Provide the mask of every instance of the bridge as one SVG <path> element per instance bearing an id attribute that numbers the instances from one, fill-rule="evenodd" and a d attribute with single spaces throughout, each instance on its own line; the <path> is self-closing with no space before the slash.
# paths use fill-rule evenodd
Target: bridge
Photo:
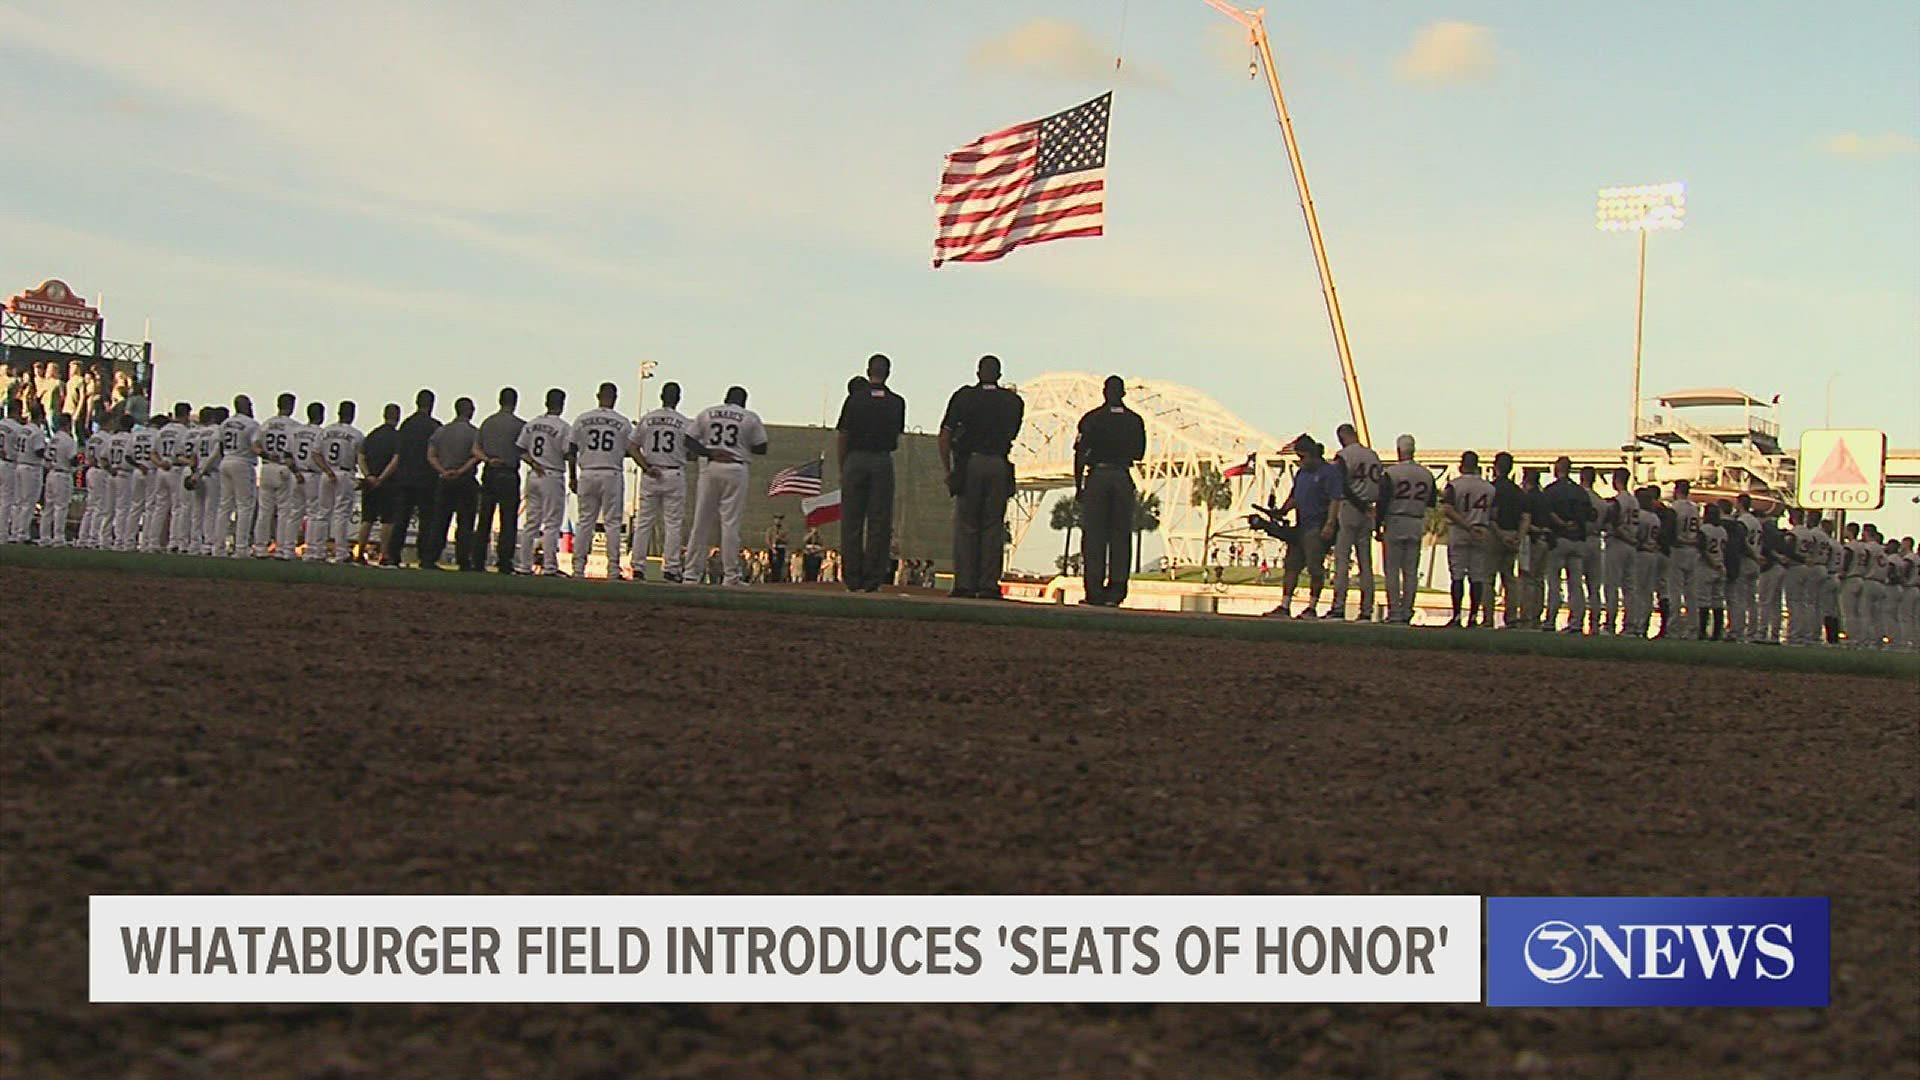
<path id="1" fill-rule="evenodd" d="M 1288 481 L 1295 463 L 1290 439 L 1279 439 L 1250 425 L 1214 399 L 1189 387 L 1151 380 L 1129 380 L 1127 403 L 1145 419 L 1148 452 L 1135 471 L 1137 484 L 1161 498 L 1161 532 L 1170 556 L 1188 565 L 1203 561 L 1209 535 L 1218 540 L 1251 539 L 1244 516 Z M 1700 423 L 1676 414 L 1678 406 L 1739 402 L 1749 409 L 1764 404 L 1735 390 L 1704 390 L 1666 395 L 1640 419 L 1641 444 L 1632 454 L 1637 482 L 1667 483 L 1684 478 L 1704 490 L 1729 493 L 1745 490 L 1791 502 L 1796 454 L 1778 446 L 1771 420 L 1750 416 L 1733 426 Z M 1016 547 L 1041 514 L 1050 493 L 1073 485 L 1073 443 L 1080 416 L 1101 402 L 1103 377 L 1088 373 L 1055 372 L 1041 375 L 1017 387 L 1026 403 L 1025 426 L 1011 453 L 1017 480 L 1011 527 Z M 1549 469 L 1559 456 L 1569 457 L 1576 469 L 1589 465 L 1606 474 L 1630 461 L 1625 447 L 1510 448 L 1518 469 Z M 1229 505 L 1212 513 L 1192 505 L 1193 483 L 1206 471 L 1245 465 L 1251 460 L 1251 472 L 1228 480 Z M 1888 450 L 1888 485 L 1920 485 L 1920 447 Z M 1444 479 L 1456 469 L 1461 449 L 1420 447 L 1415 458 Z M 1391 461 L 1391 439 L 1383 435 L 1379 453 Z M 1475 447 L 1488 464 L 1499 446 Z"/>

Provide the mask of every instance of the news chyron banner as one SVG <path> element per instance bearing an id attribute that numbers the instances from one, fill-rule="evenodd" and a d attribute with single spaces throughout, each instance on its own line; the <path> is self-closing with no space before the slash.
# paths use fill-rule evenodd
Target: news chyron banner
<path id="1" fill-rule="evenodd" d="M 616 1002 L 1003 1003 L 1052 1002 L 1318 1002 L 1469 1003 L 1481 1001 L 1481 897 L 1475 896 L 129 896 L 95 895 L 89 902 L 90 999 L 95 1002 Z"/>
<path id="2" fill-rule="evenodd" d="M 1883 431 L 1864 429 L 1815 429 L 1802 433 L 1796 473 L 1796 502 L 1804 509 L 1863 511 L 1878 510 L 1885 504 L 1887 437 Z"/>

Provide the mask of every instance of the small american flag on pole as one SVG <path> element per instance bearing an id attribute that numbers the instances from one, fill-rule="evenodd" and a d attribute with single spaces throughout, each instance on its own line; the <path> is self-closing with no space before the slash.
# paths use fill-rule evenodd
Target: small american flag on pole
<path id="1" fill-rule="evenodd" d="M 948 154 L 935 202 L 938 221 L 933 264 L 995 260 L 1021 245 L 1071 237 L 1098 236 L 1103 232 L 1106 151 L 1112 92 L 1063 112 L 984 135 Z"/>
<path id="2" fill-rule="evenodd" d="M 807 498 L 820 495 L 823 488 L 823 460 L 817 459 L 783 469 L 773 477 L 767 493 L 769 497 L 796 496 Z"/>

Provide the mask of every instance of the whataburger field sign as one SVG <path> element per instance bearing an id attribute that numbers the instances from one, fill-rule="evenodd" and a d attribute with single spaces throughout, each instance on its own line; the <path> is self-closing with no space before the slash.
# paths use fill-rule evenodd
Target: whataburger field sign
<path id="1" fill-rule="evenodd" d="M 1804 509 L 1875 510 L 1883 507 L 1886 475 L 1887 439 L 1883 431 L 1865 429 L 1816 429 L 1803 432 L 1798 460 L 1796 501 Z"/>

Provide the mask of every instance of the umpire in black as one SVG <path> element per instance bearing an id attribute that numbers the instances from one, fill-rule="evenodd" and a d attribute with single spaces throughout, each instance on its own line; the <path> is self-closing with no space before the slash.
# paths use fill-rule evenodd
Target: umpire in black
<path id="1" fill-rule="evenodd" d="M 837 423 L 837 449 L 842 491 L 841 545 L 844 580 L 850 592 L 873 592 L 890 580 L 889 571 L 895 478 L 892 454 L 904 429 L 905 402 L 885 385 L 890 372 L 890 358 L 877 352 L 868 359 L 866 388 L 852 388 L 846 398 Z"/>
<path id="2" fill-rule="evenodd" d="M 1005 548 L 1003 534 L 1007 504 L 1014 490 L 1014 472 L 1008 456 L 1024 419 L 1024 402 L 1016 393 L 1000 386 L 1001 364 L 997 356 L 983 355 L 977 364 L 978 383 L 960 388 L 951 397 L 941 423 L 938 445 L 949 491 L 955 497 L 953 597 L 998 600 Z"/>
<path id="3" fill-rule="evenodd" d="M 1107 377 L 1103 386 L 1104 404 L 1081 417 L 1075 448 L 1075 488 L 1082 512 L 1083 562 L 1086 605 L 1119 607 L 1128 593 L 1132 530 L 1136 494 L 1130 468 L 1146 454 L 1145 424 L 1139 414 L 1124 406 L 1125 383 L 1118 375 Z"/>

